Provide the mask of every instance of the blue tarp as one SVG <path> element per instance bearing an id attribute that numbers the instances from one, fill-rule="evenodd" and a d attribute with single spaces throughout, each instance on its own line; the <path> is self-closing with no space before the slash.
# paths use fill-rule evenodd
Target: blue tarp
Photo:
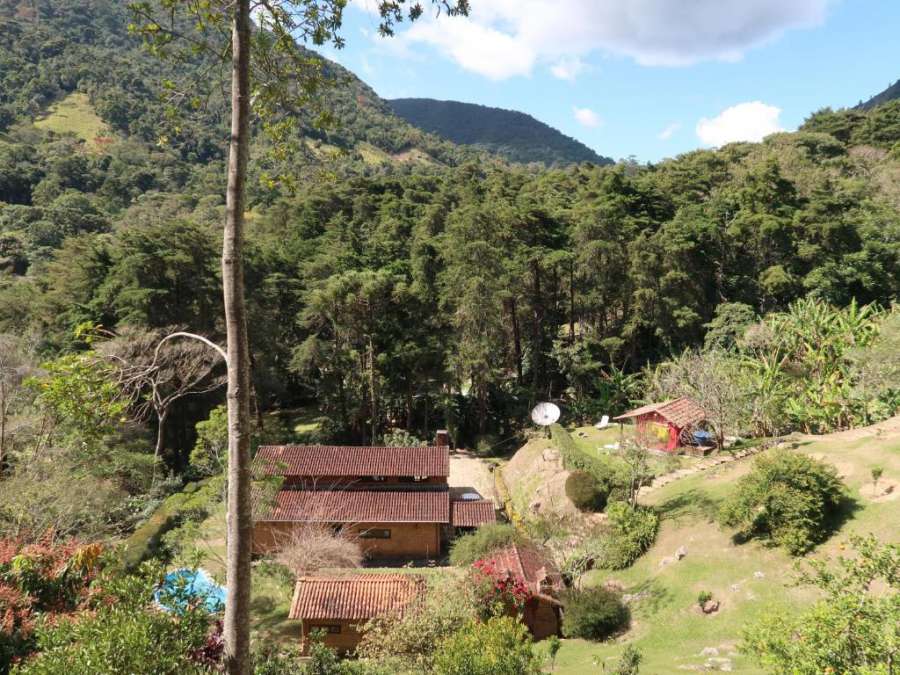
<path id="1" fill-rule="evenodd" d="M 159 606 L 166 611 L 182 612 L 192 605 L 201 604 L 211 613 L 221 612 L 224 608 L 227 592 L 225 588 L 219 585 L 202 569 L 181 568 L 168 573 L 165 577 L 163 582 L 154 593 L 154 598 Z"/>

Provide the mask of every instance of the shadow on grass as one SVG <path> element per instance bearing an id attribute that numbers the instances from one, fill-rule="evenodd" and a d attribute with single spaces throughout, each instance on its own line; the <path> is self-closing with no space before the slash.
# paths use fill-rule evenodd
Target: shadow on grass
<path id="1" fill-rule="evenodd" d="M 694 488 L 684 492 L 661 503 L 654 508 L 662 520 L 677 520 L 688 517 L 702 517 L 711 522 L 716 520 L 719 505 L 719 501 L 710 497 L 705 491 L 699 488 Z"/>
<path id="2" fill-rule="evenodd" d="M 254 629 L 270 638 L 278 640 L 293 638 L 299 638 L 300 628 L 300 622 L 288 619 L 288 608 L 282 603 L 277 602 L 274 598 L 262 595 L 253 598 L 251 602 L 251 613 L 254 618 L 253 625 Z"/>
<path id="3" fill-rule="evenodd" d="M 632 611 L 637 610 L 650 615 L 656 614 L 659 610 L 666 606 L 671 599 L 671 592 L 666 588 L 656 579 L 647 579 L 647 580 L 628 588 L 628 595 L 632 598 L 629 604 L 632 605 Z"/>

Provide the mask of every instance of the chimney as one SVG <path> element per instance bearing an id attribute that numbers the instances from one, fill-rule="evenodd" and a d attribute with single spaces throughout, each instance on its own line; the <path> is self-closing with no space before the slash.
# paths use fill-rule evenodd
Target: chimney
<path id="1" fill-rule="evenodd" d="M 437 430 L 435 438 L 435 445 L 439 447 L 448 446 L 450 445 L 450 438 L 448 430 Z"/>

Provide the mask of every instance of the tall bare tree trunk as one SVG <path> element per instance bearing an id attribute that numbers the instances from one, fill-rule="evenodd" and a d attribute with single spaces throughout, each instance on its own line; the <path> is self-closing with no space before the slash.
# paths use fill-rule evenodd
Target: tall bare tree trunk
<path id="1" fill-rule="evenodd" d="M 250 375 L 248 338 L 245 312 L 243 266 L 243 244 L 245 185 L 249 146 L 250 87 L 249 82 L 250 52 L 250 0 L 236 0 L 233 11 L 232 34 L 232 98 L 231 135 L 228 164 L 226 210 L 222 257 L 222 270 L 227 339 L 228 478 L 227 497 L 227 563 L 226 567 L 228 594 L 225 613 L 225 669 L 231 675 L 248 675 L 251 671 L 250 646 L 251 553 L 252 519 L 250 500 Z"/>

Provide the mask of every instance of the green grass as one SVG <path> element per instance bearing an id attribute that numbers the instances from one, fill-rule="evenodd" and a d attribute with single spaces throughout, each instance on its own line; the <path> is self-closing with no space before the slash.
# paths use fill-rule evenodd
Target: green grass
<path id="1" fill-rule="evenodd" d="M 762 673 L 749 658 L 736 651 L 744 627 L 769 614 L 796 611 L 814 600 L 811 590 L 793 586 L 795 560 L 782 551 L 754 542 L 735 546 L 729 532 L 721 530 L 713 520 L 719 504 L 732 489 L 736 480 L 750 469 L 753 460 L 745 460 L 680 479 L 649 494 L 646 501 L 661 511 L 662 525 L 657 543 L 630 569 L 615 573 L 591 571 L 583 582 L 588 585 L 614 580 L 622 584 L 628 593 L 646 592 L 648 597 L 634 604 L 632 628 L 622 637 L 609 643 L 592 643 L 581 640 L 564 640 L 557 662 L 557 673 L 571 674 L 594 671 L 594 663 L 617 658 L 625 644 L 632 643 L 643 652 L 642 673 L 666 673 L 702 667 L 709 658 L 699 654 L 706 647 L 719 649 L 719 658 L 730 658 L 734 673 Z M 799 450 L 816 455 L 838 467 L 858 505 L 837 533 L 811 555 L 818 557 L 838 554 L 851 533 L 873 533 L 883 541 L 898 541 L 897 523 L 900 518 L 900 500 L 871 503 L 860 494 L 860 488 L 871 482 L 869 471 L 875 465 L 883 466 L 885 479 L 900 480 L 900 433 L 891 438 L 879 437 L 845 441 L 838 435 L 801 443 Z M 701 590 L 708 590 L 722 603 L 720 611 L 707 617 L 696 609 L 696 598 Z M 684 545 L 688 555 L 681 561 L 661 566 L 659 562 Z"/>
<path id="2" fill-rule="evenodd" d="M 96 149 L 100 147 L 96 140 L 100 137 L 110 137 L 111 133 L 108 126 L 95 112 L 86 94 L 79 92 L 75 92 L 51 106 L 44 117 L 35 121 L 34 125 L 39 128 L 61 134 L 70 133 L 83 140 L 90 146 Z"/>

